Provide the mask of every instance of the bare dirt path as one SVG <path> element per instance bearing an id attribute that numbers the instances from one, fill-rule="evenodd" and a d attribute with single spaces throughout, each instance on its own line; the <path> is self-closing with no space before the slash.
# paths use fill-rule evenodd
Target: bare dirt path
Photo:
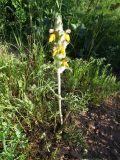
<path id="1" fill-rule="evenodd" d="M 79 119 L 79 126 L 83 131 L 86 135 L 86 141 L 88 145 L 88 159 L 95 159 L 116 160 L 120 160 L 120 94 L 119 92 L 115 98 L 110 97 L 106 102 L 99 107 L 90 107 L 88 112 L 86 113 L 81 113 Z"/>

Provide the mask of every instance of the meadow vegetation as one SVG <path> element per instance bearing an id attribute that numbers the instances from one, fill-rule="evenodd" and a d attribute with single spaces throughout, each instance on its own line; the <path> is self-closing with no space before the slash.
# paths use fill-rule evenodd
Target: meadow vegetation
<path id="1" fill-rule="evenodd" d="M 111 95 L 115 95 L 120 89 L 120 82 L 116 79 L 116 74 L 119 75 L 120 53 L 120 5 L 119 0 L 109 0 L 105 1 L 101 0 L 68 0 L 64 1 L 60 0 L 52 1 L 54 0 L 33 0 L 26 1 L 24 0 L 1 0 L 0 3 L 0 84 L 0 160 L 25 160 L 29 159 L 38 160 L 36 159 L 45 160 L 58 160 L 66 155 L 61 151 L 65 147 L 69 147 L 71 150 L 75 148 L 81 153 L 81 157 L 87 157 L 87 145 L 81 130 L 77 128 L 74 119 L 79 116 L 80 111 L 87 111 L 90 105 L 94 107 L 99 107 L 102 102 Z M 65 29 L 70 28 L 71 30 L 71 41 L 67 50 L 67 55 L 69 58 L 69 65 L 73 72 L 66 70 L 62 76 L 62 97 L 64 97 L 62 104 L 64 124 L 61 127 L 60 122 L 57 97 L 57 80 L 56 69 L 50 52 L 51 48 L 50 44 L 48 42 L 48 30 L 54 26 L 54 17 L 56 12 L 59 12 L 62 16 Z"/>

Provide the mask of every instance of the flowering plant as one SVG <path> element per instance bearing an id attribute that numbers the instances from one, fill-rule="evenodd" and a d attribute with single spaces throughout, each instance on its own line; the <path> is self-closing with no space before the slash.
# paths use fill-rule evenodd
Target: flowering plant
<path id="1" fill-rule="evenodd" d="M 50 34 L 49 39 L 49 43 L 53 43 L 52 54 L 54 61 L 54 62 L 56 65 L 57 69 L 58 85 L 58 94 L 59 110 L 61 122 L 61 126 L 63 123 L 63 118 L 62 111 L 61 107 L 62 109 L 61 100 L 62 100 L 61 95 L 61 73 L 63 73 L 65 69 L 69 69 L 68 59 L 66 55 L 66 50 L 67 46 L 70 42 L 70 37 L 69 35 L 71 31 L 72 30 L 68 29 L 65 32 L 63 29 L 62 16 L 60 14 L 56 14 L 55 20 L 55 24 L 54 29 L 50 29 L 49 32 Z"/>

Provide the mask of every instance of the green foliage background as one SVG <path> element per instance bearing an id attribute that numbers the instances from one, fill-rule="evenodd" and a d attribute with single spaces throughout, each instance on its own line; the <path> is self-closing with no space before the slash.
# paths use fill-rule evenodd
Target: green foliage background
<path id="1" fill-rule="evenodd" d="M 80 111 L 85 111 L 88 109 L 88 105 L 98 106 L 106 98 L 111 95 L 114 95 L 120 88 L 120 84 L 112 73 L 111 64 L 115 72 L 119 73 L 120 55 L 120 4 L 119 0 L 109 0 L 105 1 L 101 0 L 45 0 L 1 0 L 0 3 L 0 82 L 0 158 L 4 160 L 26 160 L 34 155 L 33 159 L 43 159 L 47 160 L 60 159 L 60 149 L 63 144 L 80 150 L 84 157 L 87 146 L 81 132 L 70 119 L 77 116 Z M 48 30 L 54 27 L 54 17 L 56 12 L 60 12 L 62 14 L 64 26 L 65 29 L 69 28 L 72 30 L 71 35 L 71 42 L 67 51 L 69 57 L 71 57 L 70 64 L 72 71 L 66 70 L 62 77 L 62 96 L 64 97 L 63 110 L 64 120 L 65 122 L 63 127 L 60 127 L 57 97 L 57 83 L 56 70 L 51 58 L 50 51 L 50 47 L 48 43 Z M 32 148 L 37 145 L 37 148 Z"/>
<path id="2" fill-rule="evenodd" d="M 53 27 L 54 17 L 55 13 L 59 11 L 62 15 L 65 28 L 68 28 L 72 29 L 72 39 L 70 48 L 69 52 L 72 57 L 83 57 L 89 59 L 91 55 L 95 57 L 106 57 L 108 62 L 111 63 L 115 71 L 119 71 L 120 55 L 120 4 L 119 0 L 109 0 L 105 1 L 101 0 L 71 0 L 67 1 L 59 0 L 45 0 L 47 1 L 39 0 L 34 1 L 30 0 L 0 0 L 0 30 L 1 38 L 13 42 L 15 38 L 14 33 L 18 37 L 25 43 L 31 47 L 33 40 L 46 46 L 48 34 L 48 29 Z"/>

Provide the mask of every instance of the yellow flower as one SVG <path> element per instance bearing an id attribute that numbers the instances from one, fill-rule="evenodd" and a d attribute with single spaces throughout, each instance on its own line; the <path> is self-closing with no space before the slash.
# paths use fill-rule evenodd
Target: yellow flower
<path id="1" fill-rule="evenodd" d="M 65 40 L 69 43 L 70 42 L 70 38 L 69 34 L 65 32 Z"/>
<path id="2" fill-rule="evenodd" d="M 49 43 L 53 42 L 53 40 L 54 42 L 56 38 L 56 34 L 55 33 L 51 33 L 53 34 L 50 34 L 49 39 Z"/>
<path id="3" fill-rule="evenodd" d="M 55 56 L 58 54 L 58 49 L 53 49 L 53 51 L 52 55 Z"/>
<path id="4" fill-rule="evenodd" d="M 69 60 L 66 59 L 62 60 L 62 64 L 60 65 L 67 67 L 69 67 L 68 61 Z"/>
<path id="5" fill-rule="evenodd" d="M 59 50 L 60 53 L 64 55 L 65 53 L 65 49 L 62 45 Z"/>
<path id="6" fill-rule="evenodd" d="M 65 53 L 65 48 L 62 46 L 56 48 L 55 49 L 54 47 L 52 55 L 55 56 L 59 54 L 60 54 L 64 55 Z"/>

